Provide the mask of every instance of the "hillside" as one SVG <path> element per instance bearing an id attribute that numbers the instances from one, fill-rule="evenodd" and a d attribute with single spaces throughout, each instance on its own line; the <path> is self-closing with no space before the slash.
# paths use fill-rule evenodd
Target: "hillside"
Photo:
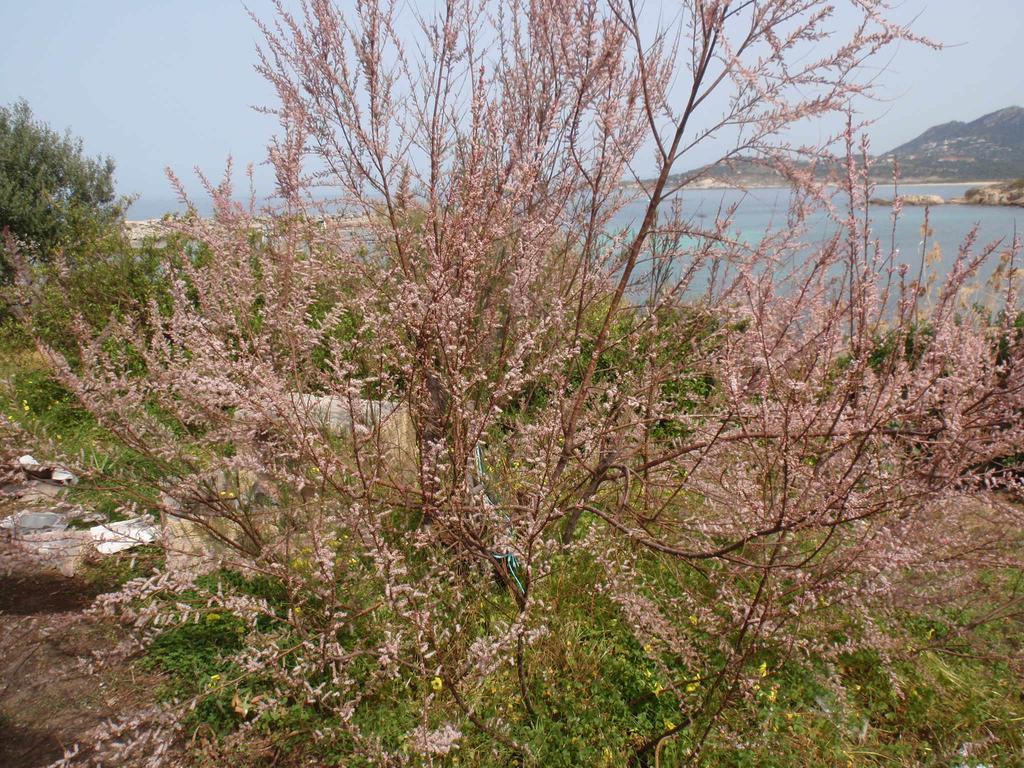
<path id="1" fill-rule="evenodd" d="M 976 180 L 1003 180 L 1024 176 L 1024 108 L 1013 106 L 993 112 L 968 123 L 953 121 L 930 128 L 916 138 L 883 154 L 879 159 L 888 166 L 893 158 L 898 158 L 902 176 L 906 179 L 947 181 Z"/>
<path id="2" fill-rule="evenodd" d="M 879 180 L 890 180 L 892 173 L 892 160 L 897 157 L 904 183 L 940 182 L 1003 181 L 1024 177 L 1024 108 L 1014 106 L 1002 109 L 969 122 L 954 121 L 931 127 L 914 139 L 876 157 L 872 175 Z M 781 175 L 749 158 L 743 157 L 715 166 L 706 166 L 673 175 L 676 182 L 690 177 L 699 179 L 691 186 L 702 187 L 738 186 L 743 187 L 775 186 L 784 183 Z M 819 174 L 827 173 L 827 164 L 819 165 Z"/>

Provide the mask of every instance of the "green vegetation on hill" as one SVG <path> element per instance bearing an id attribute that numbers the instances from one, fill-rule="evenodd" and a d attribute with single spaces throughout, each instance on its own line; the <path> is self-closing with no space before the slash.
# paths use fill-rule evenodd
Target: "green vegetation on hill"
<path id="1" fill-rule="evenodd" d="M 978 180 L 1001 180 L 1024 176 L 1024 108 L 1014 106 L 999 110 L 966 123 L 955 121 L 932 127 L 914 139 L 880 156 L 887 170 L 893 160 L 898 160 L 901 174 L 905 178 L 959 181 Z"/>
<path id="2" fill-rule="evenodd" d="M 894 161 L 899 163 L 900 178 L 905 181 L 932 182 L 999 181 L 1024 176 L 1024 107 L 1008 107 L 967 123 L 955 121 L 930 128 L 911 141 L 875 157 L 871 170 L 872 177 L 881 181 L 891 181 Z M 738 156 L 726 162 L 673 175 L 674 184 L 693 178 L 700 180 L 712 179 L 721 184 L 751 187 L 781 185 L 786 181 L 770 164 L 753 157 Z M 821 161 L 816 164 L 816 174 L 821 178 L 842 177 L 844 164 Z M 793 165 L 802 169 L 810 168 L 810 164 L 796 160 Z"/>

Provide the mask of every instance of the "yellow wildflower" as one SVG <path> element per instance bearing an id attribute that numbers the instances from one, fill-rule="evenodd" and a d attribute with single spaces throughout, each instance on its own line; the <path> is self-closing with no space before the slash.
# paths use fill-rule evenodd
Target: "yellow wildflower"
<path id="1" fill-rule="evenodd" d="M 676 725 L 669 719 L 665 719 L 664 723 L 665 729 L 670 731 L 675 729 Z"/>
<path id="2" fill-rule="evenodd" d="M 700 682 L 693 682 L 686 685 L 686 690 L 688 693 L 692 693 L 698 690 L 700 686 Z"/>
<path id="3" fill-rule="evenodd" d="M 698 624 L 699 620 L 697 615 L 696 614 L 692 614 L 689 616 L 689 620 L 692 625 L 696 627 Z"/>
<path id="4" fill-rule="evenodd" d="M 443 681 L 439 676 L 435 676 L 431 682 L 432 689 L 436 692 L 440 692 L 443 687 Z"/>
<path id="5" fill-rule="evenodd" d="M 768 667 L 766 662 L 762 662 L 759 668 L 760 677 L 765 678 L 768 674 Z"/>
<path id="6" fill-rule="evenodd" d="M 216 682 L 220 680 L 220 675 L 218 674 L 214 674 L 209 677 L 212 682 Z"/>

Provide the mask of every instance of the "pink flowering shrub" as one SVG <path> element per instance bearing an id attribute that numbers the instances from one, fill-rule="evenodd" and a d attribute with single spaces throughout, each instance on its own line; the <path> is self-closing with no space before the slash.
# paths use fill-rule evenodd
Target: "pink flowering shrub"
<path id="1" fill-rule="evenodd" d="M 866 229 L 867 169 L 856 159 L 851 122 L 838 135 L 845 166 L 824 147 L 791 146 L 785 132 L 797 121 L 845 117 L 863 61 L 912 34 L 888 21 L 881 0 L 849 2 L 863 24 L 839 31 L 831 7 L 815 0 L 687 1 L 674 8 L 671 27 L 656 26 L 623 1 L 451 3 L 422 18 L 402 18 L 396 3 L 365 1 L 346 16 L 326 0 L 308 0 L 298 18 L 283 10 L 267 24 L 259 68 L 277 90 L 281 134 L 268 150 L 278 183 L 273 206 L 239 205 L 229 185 L 209 186 L 215 215 L 175 223 L 190 245 L 167 253 L 168 300 L 99 326 L 79 323 L 80 363 L 50 353 L 61 378 L 112 434 L 162 467 L 162 510 L 189 571 L 134 584 L 105 603 L 150 635 L 231 615 L 241 636 L 199 697 L 229 699 L 239 745 L 299 709 L 318 713 L 308 736 L 348 764 L 435 764 L 463 753 L 471 764 L 615 764 L 651 761 L 668 748 L 695 765 L 708 748 L 758 739 L 726 716 L 737 704 L 770 693 L 764 678 L 793 658 L 835 659 L 867 648 L 887 659 L 909 647 L 898 620 L 908 610 L 931 616 L 956 605 L 965 628 L 989 619 L 970 613 L 972 595 L 1020 561 L 1021 514 L 1003 495 L 978 500 L 999 459 L 1021 450 L 1024 385 L 1016 248 L 966 241 L 948 274 L 909 270 Z M 728 210 L 709 223 L 687 218 L 671 196 L 697 179 L 678 176 L 701 145 L 728 146 L 721 159 L 750 155 L 785 174 L 795 187 L 786 225 L 752 243 L 738 236 Z M 1001 255 L 1005 258 L 984 303 L 971 290 L 982 266 Z M 833 217 L 836 235 L 809 243 L 805 223 L 815 210 Z M 649 183 L 622 185 L 652 151 L 658 171 Z M 834 196 L 814 167 L 841 170 L 846 202 Z M 645 212 L 631 227 L 616 216 L 638 199 Z M 199 573 L 216 565 L 237 573 L 226 581 Z M 588 707 L 593 719 L 573 725 L 573 706 Z"/>

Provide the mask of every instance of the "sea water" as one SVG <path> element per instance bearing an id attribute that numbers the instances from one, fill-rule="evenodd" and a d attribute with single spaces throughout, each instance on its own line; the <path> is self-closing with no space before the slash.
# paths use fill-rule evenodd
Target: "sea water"
<path id="1" fill-rule="evenodd" d="M 941 272 L 947 270 L 972 232 L 976 233 L 972 254 L 990 244 L 997 244 L 996 253 L 979 277 L 986 278 L 998 262 L 998 254 L 1011 247 L 1018 232 L 1024 239 L 1024 207 L 951 204 L 926 207 L 904 205 L 894 225 L 892 207 L 887 205 L 870 205 L 868 212 L 872 239 L 877 239 L 884 257 L 893 251 L 895 264 L 905 264 L 916 272 L 927 252 L 932 268 Z M 728 230 L 731 236 L 752 246 L 756 245 L 766 233 L 788 226 L 787 219 L 792 193 L 788 188 L 760 188 L 747 190 L 723 189 L 689 189 L 677 194 L 683 217 L 697 228 L 713 229 L 716 217 L 732 206 L 737 206 Z M 818 210 L 808 218 L 802 240 L 810 250 L 830 240 L 840 228 L 835 219 Z M 969 185 L 921 185 L 899 187 L 899 195 L 937 195 L 946 200 L 963 197 Z M 615 219 L 616 226 L 629 228 L 638 224 L 645 209 L 645 202 L 637 201 L 626 206 Z M 836 195 L 834 205 L 839 207 L 838 217 L 846 216 L 842 195 Z M 874 194 L 878 197 L 892 197 L 892 190 L 879 185 Z M 928 230 L 925 234 L 926 211 Z"/>
<path id="2" fill-rule="evenodd" d="M 1024 208 L 1004 206 L 947 205 L 928 207 L 929 236 L 923 237 L 926 208 L 918 206 L 904 206 L 893 230 L 891 207 L 873 204 L 869 208 L 872 236 L 879 239 L 884 255 L 895 249 L 895 263 L 905 263 L 916 271 L 926 250 L 940 256 L 933 266 L 940 271 L 947 269 L 972 230 L 977 230 L 976 250 L 990 243 L 999 242 L 1001 251 L 1011 246 L 1016 232 L 1024 235 Z M 730 234 L 754 246 L 767 232 L 786 226 L 791 193 L 787 188 L 756 188 L 747 190 L 724 189 L 687 189 L 677 195 L 684 215 L 697 226 L 713 227 L 716 215 L 732 205 L 737 206 L 730 229 Z M 156 218 L 168 212 L 180 211 L 180 206 L 172 200 L 143 197 L 129 209 L 129 219 Z M 827 241 L 837 232 L 837 224 L 819 211 L 810 217 L 804 239 L 810 249 Z M 900 195 L 938 195 L 947 200 L 963 197 L 969 185 L 923 185 L 900 187 Z M 640 200 L 626 206 L 613 222 L 616 227 L 629 228 L 638 225 L 646 205 Z M 875 193 L 878 197 L 892 197 L 891 188 L 879 184 Z M 991 271 L 998 259 L 994 257 L 981 277 Z M 210 213 L 200 208 L 201 215 Z M 937 243 L 939 252 L 932 251 Z"/>

